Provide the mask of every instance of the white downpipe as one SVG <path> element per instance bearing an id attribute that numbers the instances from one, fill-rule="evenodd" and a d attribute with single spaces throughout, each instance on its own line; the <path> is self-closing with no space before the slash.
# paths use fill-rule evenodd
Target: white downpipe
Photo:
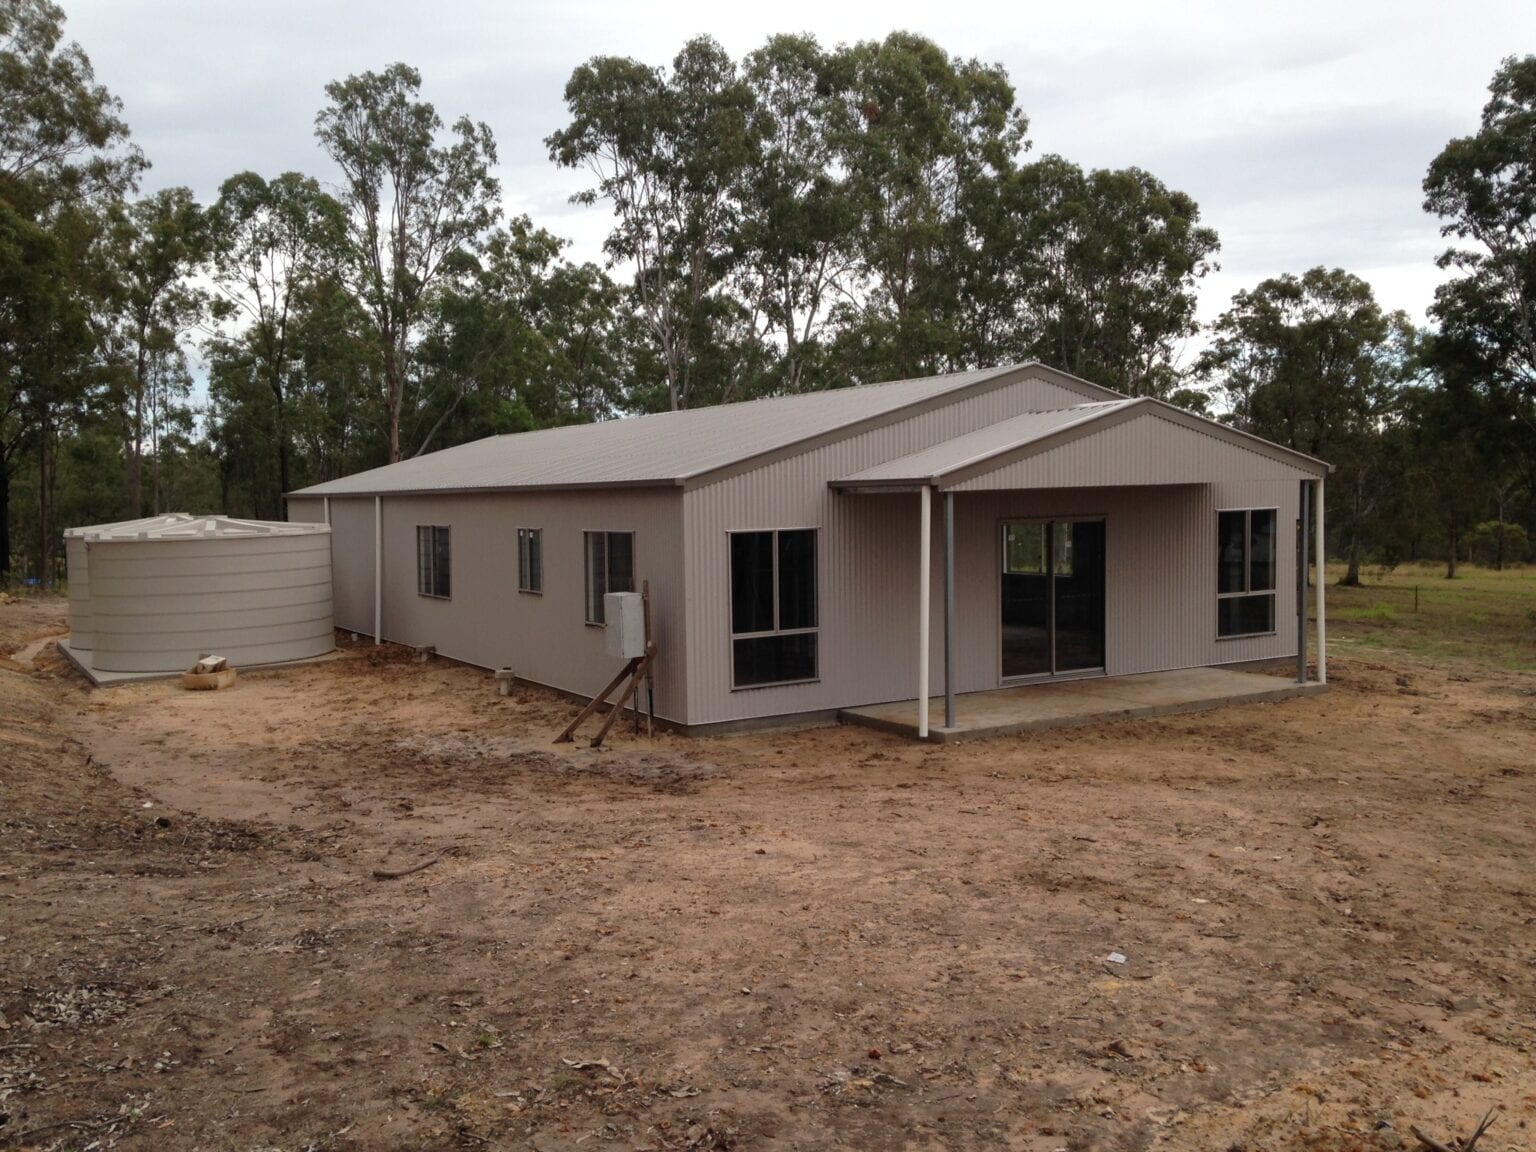
<path id="1" fill-rule="evenodd" d="M 930 618 L 931 544 L 931 494 L 929 486 L 925 484 L 921 489 L 920 502 L 920 541 L 918 675 L 917 702 L 918 714 L 917 727 L 919 739 L 927 739 L 929 732 L 929 664 Z"/>
<path id="2" fill-rule="evenodd" d="M 1316 571 L 1315 605 L 1317 645 L 1317 682 L 1324 685 L 1327 681 L 1326 645 L 1325 586 L 1326 582 L 1325 561 L 1324 480 L 1320 477 L 1314 485 L 1315 506 L 1314 511 L 1314 520 Z"/>
<path id="3" fill-rule="evenodd" d="M 381 628 L 382 624 L 382 586 L 383 564 L 382 513 L 382 500 L 380 496 L 375 496 L 375 574 L 374 619 L 374 641 L 376 646 L 382 644 Z"/>

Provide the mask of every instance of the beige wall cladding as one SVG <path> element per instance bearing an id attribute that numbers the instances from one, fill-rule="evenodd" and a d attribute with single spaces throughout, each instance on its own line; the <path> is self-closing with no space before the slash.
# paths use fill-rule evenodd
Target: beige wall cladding
<path id="1" fill-rule="evenodd" d="M 175 671 L 189 666 L 203 653 L 217 653 L 239 667 L 310 658 L 333 648 L 330 547 L 329 535 L 323 531 L 294 535 L 196 539 L 97 540 L 88 542 L 94 667 L 104 671 L 131 672 Z"/>
<path id="2" fill-rule="evenodd" d="M 1102 430 L 1091 430 L 1077 439 L 985 470 L 950 485 L 956 491 L 1203 483 L 1233 476 L 1248 479 L 1305 479 L 1307 472 L 1266 453 L 1175 422 L 1153 410 Z"/>
<path id="3" fill-rule="evenodd" d="M 700 724 L 834 708 L 911 696 L 915 690 L 917 499 L 915 495 L 844 495 L 829 490 L 829 480 L 1023 413 L 1071 406 L 1082 402 L 1081 394 L 1042 378 L 1026 379 L 685 493 L 684 502 L 687 528 L 689 723 Z M 820 679 L 816 684 L 731 690 L 728 532 L 740 530 L 797 527 L 819 528 Z"/>
<path id="4" fill-rule="evenodd" d="M 651 581 L 653 634 L 660 645 L 655 683 L 657 715 L 676 722 L 687 723 L 683 688 L 685 659 L 680 491 L 660 489 L 383 497 L 384 549 L 383 636 L 407 645 L 432 645 L 440 655 L 485 668 L 509 667 L 528 680 L 587 696 L 599 692 L 623 665 L 605 653 L 603 629 L 584 624 L 584 530 L 634 531 L 636 581 Z M 331 498 L 338 626 L 365 634 L 373 634 L 374 498 Z M 441 599 L 417 594 L 416 526 L 441 525 L 451 528 L 450 598 Z M 518 592 L 517 528 L 542 529 L 544 592 L 534 594 Z"/>

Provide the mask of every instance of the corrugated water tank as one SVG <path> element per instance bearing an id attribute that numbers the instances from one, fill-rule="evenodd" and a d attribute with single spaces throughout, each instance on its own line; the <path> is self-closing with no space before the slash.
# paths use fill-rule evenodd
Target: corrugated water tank
<path id="1" fill-rule="evenodd" d="M 219 516 L 177 515 L 77 529 L 65 533 L 70 584 L 71 648 L 88 655 L 94 669 L 118 672 L 165 672 L 186 669 L 203 653 L 223 655 L 237 668 L 318 657 L 333 648 L 330 530 L 329 525 L 241 520 Z"/>

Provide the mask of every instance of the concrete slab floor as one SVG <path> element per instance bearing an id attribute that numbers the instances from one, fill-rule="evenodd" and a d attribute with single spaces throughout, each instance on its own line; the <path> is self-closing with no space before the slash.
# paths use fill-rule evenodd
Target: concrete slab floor
<path id="1" fill-rule="evenodd" d="M 1036 729 L 1087 725 L 1115 720 L 1208 710 L 1227 705 L 1271 701 L 1324 691 L 1326 686 L 1314 683 L 1302 684 L 1275 676 L 1217 668 L 1198 668 L 1116 677 L 1095 677 L 1015 686 L 956 696 L 956 727 L 944 728 L 944 698 L 929 700 L 929 740 L 942 743 L 981 738 Z M 842 710 L 838 714 L 841 721 L 916 737 L 916 699 Z"/>

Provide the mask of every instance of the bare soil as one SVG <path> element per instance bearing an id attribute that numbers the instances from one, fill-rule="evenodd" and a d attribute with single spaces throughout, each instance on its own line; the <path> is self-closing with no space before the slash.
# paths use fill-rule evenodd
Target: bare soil
<path id="1" fill-rule="evenodd" d="M 608 748 L 550 744 L 574 706 L 541 691 L 499 698 L 488 672 L 364 646 L 309 668 L 243 674 L 231 690 L 193 694 L 167 682 L 93 691 L 47 645 L 0 669 L 0 1147 L 194 1149 L 578 1148 L 1367 1150 L 1418 1147 L 1411 1125 L 1447 1143 L 1498 1110 L 1481 1152 L 1536 1148 L 1536 676 L 1513 672 L 1346 658 L 1326 696 L 939 748 L 850 727 L 710 740 L 635 737 L 622 722 Z M 15 654 L 64 625 L 62 602 L 0 604 L 0 654 Z"/>

